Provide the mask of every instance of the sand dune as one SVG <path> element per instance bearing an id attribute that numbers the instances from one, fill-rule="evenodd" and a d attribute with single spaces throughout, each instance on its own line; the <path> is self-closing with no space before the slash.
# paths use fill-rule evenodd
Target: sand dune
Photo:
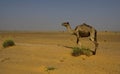
<path id="1" fill-rule="evenodd" d="M 70 35 L 69 33 L 63 32 L 0 32 L 0 74 L 50 74 L 48 73 L 53 74 L 120 74 L 120 32 L 99 32 L 98 35 L 98 40 L 99 46 L 97 50 L 97 54 L 89 57 L 83 55 L 78 57 L 75 57 L 71 56 L 72 49 L 68 48 L 65 47 L 74 47 L 76 46 L 75 41 L 75 36 Z M 3 48 L 2 45 L 3 41 L 7 39 L 12 39 L 15 41 L 16 45 L 8 48 Z M 83 46 L 85 46 L 91 48 L 92 51 L 94 47 L 92 43 L 93 42 L 91 42 L 87 40 L 89 39 L 85 38 L 81 40 Z M 48 67 L 54 67 L 55 69 L 50 71 L 49 73 L 46 71 Z"/>

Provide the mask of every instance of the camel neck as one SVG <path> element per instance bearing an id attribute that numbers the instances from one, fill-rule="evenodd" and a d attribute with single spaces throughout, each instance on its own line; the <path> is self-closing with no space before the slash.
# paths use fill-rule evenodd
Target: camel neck
<path id="1" fill-rule="evenodd" d="M 68 32 L 73 33 L 73 31 L 70 26 L 67 26 L 67 28 Z"/>

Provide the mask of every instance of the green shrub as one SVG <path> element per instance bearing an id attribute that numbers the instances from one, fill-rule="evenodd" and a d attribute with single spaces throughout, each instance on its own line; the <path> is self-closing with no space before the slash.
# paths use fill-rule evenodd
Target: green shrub
<path id="1" fill-rule="evenodd" d="M 78 55 L 82 54 L 81 49 L 77 47 L 73 47 L 72 50 L 73 48 L 72 55 L 75 56 L 80 56 Z"/>
<path id="2" fill-rule="evenodd" d="M 72 54 L 72 56 L 75 56 L 84 55 L 88 56 L 92 55 L 92 51 L 88 48 L 84 48 L 83 46 L 82 48 L 76 47 L 71 48 L 73 49 Z"/>
<path id="3" fill-rule="evenodd" d="M 5 48 L 10 46 L 14 46 L 15 44 L 13 40 L 5 40 L 3 43 L 3 47 Z"/>

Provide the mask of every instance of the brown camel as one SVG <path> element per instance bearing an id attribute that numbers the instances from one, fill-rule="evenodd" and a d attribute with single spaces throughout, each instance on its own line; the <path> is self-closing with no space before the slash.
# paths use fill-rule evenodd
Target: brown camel
<path id="1" fill-rule="evenodd" d="M 73 30 L 72 30 L 70 25 L 69 22 L 65 22 L 61 24 L 63 25 L 61 26 L 65 26 L 67 28 L 68 32 L 69 32 L 77 37 L 77 39 L 76 43 L 78 44 L 80 40 L 79 39 L 83 37 L 89 37 L 89 38 L 95 45 L 95 51 L 93 53 L 95 56 L 98 45 L 97 40 L 97 30 L 91 26 L 86 24 L 87 23 L 84 23 L 80 25 L 76 26 L 77 27 Z"/>

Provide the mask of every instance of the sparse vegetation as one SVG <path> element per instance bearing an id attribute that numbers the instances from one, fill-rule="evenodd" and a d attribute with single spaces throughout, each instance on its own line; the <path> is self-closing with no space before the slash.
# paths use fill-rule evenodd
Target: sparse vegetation
<path id="1" fill-rule="evenodd" d="M 13 40 L 5 40 L 3 43 L 3 47 L 5 48 L 10 46 L 14 46 L 15 44 Z"/>
<path id="2" fill-rule="evenodd" d="M 92 54 L 92 52 L 89 48 L 81 47 L 82 48 L 76 47 L 71 48 L 73 49 L 72 54 L 72 56 L 77 56 L 82 55 L 91 56 Z"/>
<path id="3" fill-rule="evenodd" d="M 49 72 L 56 69 L 57 68 L 50 66 L 46 68 L 48 69 L 46 70 L 48 73 L 49 74 L 51 73 Z"/>

